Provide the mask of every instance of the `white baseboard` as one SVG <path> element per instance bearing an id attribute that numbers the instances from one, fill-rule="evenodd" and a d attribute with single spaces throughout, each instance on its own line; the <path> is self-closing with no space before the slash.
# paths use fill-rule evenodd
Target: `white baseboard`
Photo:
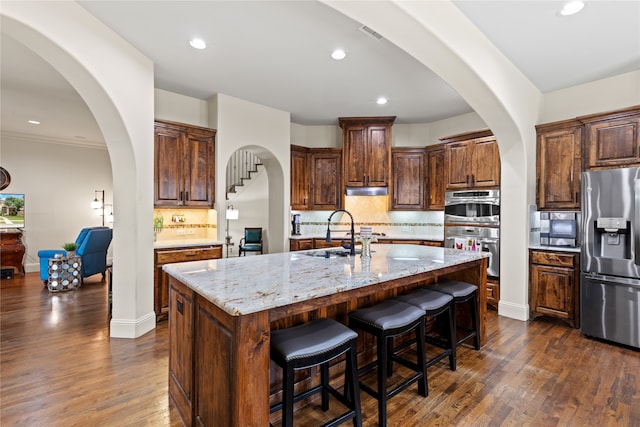
<path id="1" fill-rule="evenodd" d="M 498 313 L 499 315 L 523 321 L 527 321 L 529 318 L 529 308 L 528 304 L 522 305 L 504 301 L 500 300 L 498 304 Z"/>
<path id="2" fill-rule="evenodd" d="M 115 338 L 137 338 L 154 329 L 156 325 L 156 319 L 155 312 L 152 311 L 144 316 L 135 320 L 123 319 L 118 319 L 112 318 L 110 324 L 110 337 Z"/>

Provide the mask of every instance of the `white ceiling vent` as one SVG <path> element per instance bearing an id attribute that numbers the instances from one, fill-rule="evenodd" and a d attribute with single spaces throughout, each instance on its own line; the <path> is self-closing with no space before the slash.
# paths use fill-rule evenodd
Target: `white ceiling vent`
<path id="1" fill-rule="evenodd" d="M 380 40 L 384 37 L 372 29 L 366 26 L 367 25 L 363 25 L 358 29 L 361 31 L 366 34 L 371 36 L 378 40 Z"/>

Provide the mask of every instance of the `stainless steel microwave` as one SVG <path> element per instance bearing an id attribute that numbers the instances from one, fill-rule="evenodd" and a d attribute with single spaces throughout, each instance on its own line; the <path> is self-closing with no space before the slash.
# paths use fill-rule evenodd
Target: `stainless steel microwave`
<path id="1" fill-rule="evenodd" d="M 544 246 L 554 246 L 575 247 L 579 247 L 580 226 L 581 214 L 578 212 L 540 212 L 540 244 Z"/>

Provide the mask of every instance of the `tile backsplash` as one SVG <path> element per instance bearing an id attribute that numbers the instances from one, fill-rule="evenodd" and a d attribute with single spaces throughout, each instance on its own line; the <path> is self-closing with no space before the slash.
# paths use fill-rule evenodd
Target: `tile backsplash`
<path id="1" fill-rule="evenodd" d="M 373 233 L 384 233 L 390 236 L 428 236 L 440 240 L 444 238 L 444 211 L 388 211 L 388 196 L 345 196 L 345 209 L 353 215 L 356 234 L 360 225 L 373 226 Z M 324 235 L 326 231 L 328 218 L 332 211 L 293 211 L 301 215 L 301 235 Z M 332 219 L 332 229 L 338 228 L 348 230 L 351 222 L 347 214 L 337 212 Z"/>
<path id="2" fill-rule="evenodd" d="M 216 210 L 210 209 L 154 209 L 154 218 L 162 218 L 162 227 L 156 230 L 156 241 L 160 242 L 168 240 L 193 239 L 205 239 L 216 240 L 217 234 L 217 214 Z"/>

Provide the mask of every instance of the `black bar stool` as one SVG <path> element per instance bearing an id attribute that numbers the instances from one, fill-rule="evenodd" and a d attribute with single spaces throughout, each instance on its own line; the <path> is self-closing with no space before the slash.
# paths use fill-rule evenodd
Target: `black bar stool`
<path id="1" fill-rule="evenodd" d="M 471 307 L 471 329 L 462 328 L 456 323 L 457 330 L 463 330 L 464 335 L 456 340 L 456 347 L 469 339 L 473 337 L 474 341 L 474 349 L 480 350 L 479 322 L 478 301 L 478 286 L 469 283 L 455 280 L 447 280 L 430 286 L 429 289 L 448 294 L 454 298 L 454 303 L 455 311 L 457 311 L 460 304 L 469 303 Z"/>
<path id="2" fill-rule="evenodd" d="M 360 388 L 378 400 L 379 422 L 380 427 L 386 426 L 387 414 L 387 400 L 412 384 L 418 381 L 418 392 L 423 396 L 427 396 L 426 371 L 424 359 L 425 312 L 417 307 L 397 300 L 388 300 L 374 306 L 357 310 L 349 314 L 349 326 L 371 334 L 377 338 L 377 360 L 360 369 L 358 373 L 364 373 L 377 367 L 377 391 L 360 382 Z M 402 358 L 393 353 L 392 345 L 394 337 L 406 334 L 415 330 L 417 347 L 417 364 Z M 387 391 L 388 377 L 392 376 L 392 362 L 399 363 L 416 372 L 410 377 Z"/>
<path id="3" fill-rule="evenodd" d="M 270 350 L 271 359 L 283 369 L 283 401 L 271 407 L 271 413 L 283 408 L 282 417 L 282 427 L 293 427 L 293 403 L 321 391 L 322 399 L 322 408 L 325 412 L 329 408 L 329 392 L 350 410 L 328 422 L 324 426 L 336 426 L 351 419 L 354 426 L 358 427 L 362 425 L 357 364 L 357 333 L 344 325 L 332 319 L 322 318 L 294 327 L 272 331 Z M 294 381 L 295 371 L 321 365 L 321 384 L 306 391 L 294 396 Z M 329 362 L 346 353 L 346 361 L 344 395 L 335 390 L 329 383 Z"/>
<path id="4" fill-rule="evenodd" d="M 442 349 L 438 354 L 426 359 L 426 367 L 431 366 L 445 357 L 449 356 L 449 366 L 452 371 L 456 371 L 456 354 L 455 350 L 456 336 L 456 330 L 454 310 L 454 299 L 451 295 L 424 288 L 421 288 L 410 293 L 396 298 L 399 300 L 416 306 L 425 311 L 426 318 L 437 317 L 446 315 L 446 328 L 444 340 L 434 335 L 425 335 L 425 341 Z M 404 346 L 411 344 L 411 342 L 407 342 Z"/>

